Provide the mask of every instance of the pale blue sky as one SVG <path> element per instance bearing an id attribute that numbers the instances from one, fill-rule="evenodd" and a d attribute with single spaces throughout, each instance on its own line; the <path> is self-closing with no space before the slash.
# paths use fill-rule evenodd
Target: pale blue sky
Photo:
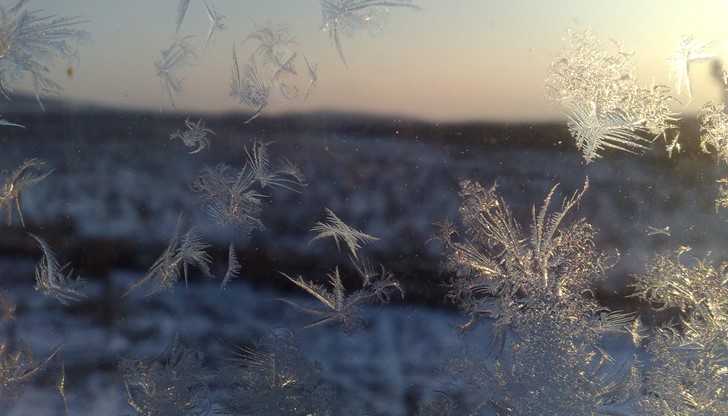
<path id="1" fill-rule="evenodd" d="M 561 51 L 566 31 L 591 28 L 598 37 L 622 40 L 626 49 L 634 51 L 640 79 L 646 84 L 665 83 L 674 87 L 666 61 L 682 34 L 694 34 L 696 38 L 717 40 L 716 52 L 726 53 L 728 7 L 725 1 L 615 0 L 606 1 L 484 0 L 413 0 L 422 9 L 393 8 L 382 33 L 357 32 L 354 37 L 341 39 L 349 68 L 345 68 L 326 34 L 320 31 L 321 15 L 319 0 L 208 0 L 225 18 L 226 29 L 203 51 L 208 22 L 202 0 L 192 0 L 179 34 L 194 36 L 191 41 L 197 52 L 196 65 L 179 71 L 185 79 L 185 94 L 175 99 L 178 111 L 224 111 L 242 108 L 228 96 L 234 43 L 242 65 L 249 55 L 253 44 L 241 45 L 242 40 L 256 28 L 268 22 L 285 24 L 297 41 L 299 49 L 311 61 L 318 62 L 318 86 L 306 103 L 272 104 L 263 113 L 330 109 L 420 117 L 435 120 L 540 120 L 563 116 L 559 110 L 549 108 L 543 83 L 546 70 L 553 57 Z M 80 16 L 90 21 L 80 26 L 91 33 L 93 42 L 77 47 L 80 61 L 71 78 L 66 75 L 66 64 L 58 61 L 52 69 L 52 77 L 64 87 L 64 96 L 124 106 L 135 106 L 172 111 L 155 75 L 154 62 L 174 36 L 177 0 L 136 0 L 114 1 L 88 0 L 31 0 L 27 7 L 65 16 Z M 708 99 L 720 99 L 720 89 L 708 76 L 710 69 L 706 64 L 694 67 L 693 85 L 694 99 L 688 110 L 694 110 Z M 2 1 L 8 8 L 17 2 Z"/>

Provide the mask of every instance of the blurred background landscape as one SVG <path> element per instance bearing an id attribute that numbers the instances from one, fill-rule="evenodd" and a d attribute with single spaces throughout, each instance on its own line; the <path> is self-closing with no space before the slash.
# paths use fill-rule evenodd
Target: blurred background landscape
<path id="1" fill-rule="evenodd" d="M 593 294 L 610 309 L 639 313 L 649 326 L 671 319 L 672 313 L 656 314 L 630 296 L 630 282 L 654 253 L 690 245 L 692 255 L 725 262 L 726 212 L 716 210 L 717 180 L 725 176 L 725 167 L 700 148 L 699 110 L 704 103 L 726 101 L 721 78 L 727 3 L 671 1 L 549 2 L 537 1 L 423 0 L 375 14 L 374 24 L 351 27 L 336 38 L 327 28 L 321 2 L 294 0 L 246 2 L 190 2 L 183 19 L 175 15 L 181 2 L 130 0 L 117 8 L 96 0 L 65 1 L 31 0 L 28 6 L 50 16 L 76 16 L 72 28 L 90 32 L 89 40 L 73 45 L 72 56 L 47 63 L 44 74 L 57 83 L 58 90 L 38 91 L 31 76 L 13 78 L 0 99 L 0 117 L 19 126 L 0 126 L 0 170 L 11 172 L 31 157 L 44 161 L 48 177 L 22 192 L 23 228 L 17 218 L 0 225 L 0 286 L 17 305 L 16 318 L 1 329 L 10 346 L 25 341 L 41 360 L 61 344 L 58 354 L 32 382 L 11 415 L 130 415 L 119 365 L 120 357 L 161 357 L 174 338 L 204 354 L 210 367 L 222 366 L 267 333 L 295 330 L 306 358 L 318 362 L 340 401 L 360 404 L 367 415 L 408 415 L 443 392 L 457 399 L 462 391 L 442 366 L 467 345 L 490 349 L 489 324 L 462 338 L 454 329 L 467 319 L 444 299 L 450 277 L 442 272 L 440 244 L 432 238 L 442 221 L 459 221 L 459 182 L 466 180 L 495 184 L 526 231 L 535 205 L 538 210 L 552 186 L 559 184 L 553 208 L 589 180 L 590 188 L 571 219 L 585 218 L 598 229 L 595 247 L 620 259 Z M 606 151 L 605 158 L 586 164 L 566 126 L 566 109 L 549 102 L 543 81 L 549 66 L 562 49 L 567 31 L 581 32 L 589 28 L 602 39 L 614 39 L 634 54 L 639 85 L 678 85 L 674 100 L 681 150 L 669 157 L 660 137 L 642 155 Z M 406 293 L 385 306 L 365 309 L 369 324 L 351 336 L 330 325 L 301 330 L 310 320 L 280 299 L 300 301 L 303 294 L 283 274 L 323 282 L 338 266 L 349 289 L 361 284 L 348 257 L 329 239 L 313 241 L 312 226 L 326 218 L 326 207 L 349 225 L 379 239 L 363 248 L 361 255 L 393 272 Z M 224 163 L 241 170 L 255 142 L 270 142 L 271 160 L 285 157 L 298 166 L 307 179 L 305 188 L 271 190 L 263 200 L 262 225 L 247 239 L 216 223 L 197 205 L 190 185 L 203 167 Z M 222 291 L 219 282 L 193 273 L 188 283 L 178 282 L 173 292 L 144 297 L 142 291 L 121 296 L 146 273 L 167 245 L 180 216 L 210 244 L 211 272 L 219 277 L 225 273 L 231 241 L 243 269 Z M 245 124 L 256 111 L 234 97 L 236 67 L 254 66 L 262 29 L 283 36 L 298 60 L 292 83 L 274 94 L 255 119 Z M 67 306 L 34 290 L 35 270 L 42 253 L 31 233 L 45 239 L 62 263 L 87 282 L 86 298 Z M 696 33 L 717 53 L 691 68 L 692 96 L 684 91 L 666 63 L 684 34 Z M 202 120 L 213 133 L 209 148 L 195 154 L 171 133 L 185 128 L 185 122 Z M 182 40 L 189 43 L 189 58 L 166 73 L 155 66 Z M 635 352 L 618 342 L 604 347 L 618 360 Z M 210 4 L 225 16 L 225 27 L 212 33 Z M 64 374 L 67 410 L 56 383 Z M 181 93 L 169 92 L 170 79 L 184 87 Z M 5 12 L 17 2 L 4 2 Z"/>
<path id="2" fill-rule="evenodd" d="M 587 175 L 591 186 L 573 219 L 585 218 L 599 229 L 596 247 L 621 259 L 595 294 L 603 304 L 617 310 L 640 311 L 641 305 L 628 297 L 630 276 L 641 272 L 645 260 L 655 252 L 689 244 L 697 256 L 713 250 L 715 262 L 725 260 L 720 248 L 727 228 L 723 214 L 715 212 L 716 183 L 722 171 L 710 155 L 699 152 L 697 122 L 682 120 L 683 152 L 668 158 L 659 141 L 642 157 L 622 152 L 588 165 L 573 147 L 564 124 L 442 123 L 356 114 L 316 113 L 265 117 L 243 126 L 247 115 L 234 113 L 203 117 L 207 127 L 214 131 L 209 150 L 196 154 L 168 136 L 196 115 L 92 108 L 47 99 L 45 112 L 10 113 L 13 121 L 33 128 L 5 128 L 0 136 L 2 166 L 16 167 L 27 157 L 41 158 L 52 173 L 22 195 L 25 230 L 17 221 L 3 225 L 0 258 L 3 287 L 18 302 L 16 331 L 41 357 L 63 342 L 62 350 L 34 393 L 50 404 L 44 414 L 62 414 L 51 374 L 64 362 L 70 402 L 80 414 L 116 414 L 125 410 L 122 382 L 116 368 L 120 356 L 158 355 L 177 333 L 185 343 L 206 352 L 214 360 L 230 356 L 233 345 L 249 345 L 272 328 L 300 328 L 307 318 L 275 298 L 296 298 L 301 295 L 281 273 L 321 281 L 337 266 L 345 276 L 354 276 L 350 261 L 331 241 L 310 242 L 314 235 L 310 230 L 329 208 L 348 224 L 380 239 L 362 249 L 370 260 L 391 270 L 405 288 L 406 298 L 367 313 L 372 319 L 364 331 L 349 338 L 331 326 L 299 331 L 308 358 L 320 360 L 345 399 L 364 403 L 375 414 L 413 414 L 416 402 L 448 388 L 440 357 L 454 351 L 459 343 L 454 327 L 465 320 L 444 298 L 448 276 L 440 273 L 440 245 L 431 239 L 441 221 L 458 219 L 460 180 L 473 180 L 486 186 L 495 182 L 523 228 L 529 226 L 532 206 L 540 207 L 548 191 L 557 183 L 560 199 L 582 186 Z M 223 163 L 242 169 L 254 139 L 270 141 L 271 160 L 285 156 L 300 167 L 308 183 L 298 192 L 276 188 L 264 202 L 262 228 L 245 241 L 231 229 L 218 226 L 193 201 L 190 185 L 202 166 Z M 144 275 L 169 240 L 181 213 L 201 232 L 212 256 L 215 275 L 224 275 L 229 244 L 234 241 L 242 267 L 241 276 L 218 294 L 219 283 L 194 274 L 187 287 L 180 281 L 172 294 L 121 297 L 132 283 Z M 30 233 L 41 236 L 52 246 L 61 262 L 70 262 L 74 273 L 88 280 L 88 298 L 66 308 L 34 291 L 34 266 L 42 254 Z M 25 99 L 31 107 L 35 97 L 13 97 L 16 110 Z M 643 315 L 653 325 L 670 316 Z M 20 406 L 13 415 L 40 411 Z M 669 228 L 669 235 L 652 233 L 651 229 Z M 346 285 L 357 288 L 357 278 L 348 278 Z M 474 337 L 488 337 L 487 328 Z"/>

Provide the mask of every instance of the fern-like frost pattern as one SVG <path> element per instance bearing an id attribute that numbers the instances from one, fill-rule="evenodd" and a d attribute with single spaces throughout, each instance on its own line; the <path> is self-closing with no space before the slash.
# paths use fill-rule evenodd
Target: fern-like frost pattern
<path id="1" fill-rule="evenodd" d="M 27 75 L 31 77 L 34 90 L 38 102 L 42 109 L 41 95 L 48 93 L 59 94 L 62 90 L 59 84 L 49 78 L 49 67 L 55 59 L 62 58 L 70 61 L 76 57 L 70 42 L 83 43 L 91 39 L 88 32 L 76 28 L 85 21 L 75 17 L 58 17 L 54 15 L 43 15 L 41 10 L 24 10 L 29 0 L 22 0 L 10 9 L 0 6 L 0 93 L 8 97 L 7 93 L 12 90 L 14 84 Z"/>
<path id="2" fill-rule="evenodd" d="M 636 409 L 640 414 L 653 415 L 673 414 L 678 415 L 718 415 L 728 413 L 728 392 L 725 388 L 728 383 L 728 264 L 724 263 L 716 267 L 707 259 L 687 259 L 686 253 L 691 249 L 683 247 L 675 251 L 657 255 L 647 264 L 646 272 L 636 277 L 635 295 L 648 302 L 658 309 L 673 309 L 679 311 L 680 322 L 671 322 L 659 327 L 647 346 L 651 360 L 645 374 L 646 394 L 641 395 Z"/>
<path id="3" fill-rule="evenodd" d="M 494 319 L 496 357 L 490 364 L 483 361 L 486 351 L 463 354 L 451 367 L 471 385 L 480 387 L 471 408 L 518 414 L 565 414 L 596 415 L 626 405 L 638 383 L 637 373 L 629 363 L 615 364 L 600 344 L 602 337 L 608 332 L 624 332 L 633 320 L 629 315 L 617 312 L 607 313 L 596 300 L 587 295 L 597 282 L 605 278 L 605 273 L 615 261 L 594 249 L 595 230 L 584 220 L 566 221 L 567 216 L 579 204 L 588 186 L 588 179 L 583 189 L 564 201 L 559 211 L 549 213 L 556 187 L 548 194 L 540 210 L 533 208 L 531 225 L 528 233 L 515 221 L 505 201 L 498 196 L 496 184 L 489 188 L 467 181 L 461 182 L 463 238 L 456 240 L 457 227 L 450 222 L 442 225 L 441 238 L 444 248 L 446 270 L 454 275 L 450 285 L 449 299 L 458 303 L 471 320 L 461 328 L 469 329 L 486 317 Z"/>
<path id="4" fill-rule="evenodd" d="M 80 278 L 71 278 L 71 272 L 64 272 L 68 265 L 61 266 L 52 250 L 44 240 L 32 234 L 30 235 L 39 243 L 44 255 L 36 267 L 35 275 L 36 279 L 35 289 L 47 296 L 53 297 L 57 299 L 62 303 L 67 305 L 71 301 L 81 301 L 85 296 L 82 292 L 84 285 L 84 280 Z"/>
<path id="5" fill-rule="evenodd" d="M 566 39 L 567 44 L 563 52 L 554 59 L 548 71 L 546 82 L 549 97 L 554 105 L 564 105 L 574 114 L 570 116 L 570 131 L 577 141 L 586 161 L 593 161 L 605 147 L 633 152 L 645 147 L 645 140 L 635 133 L 641 132 L 655 138 L 663 135 L 670 151 L 677 148 L 676 136 L 668 137 L 676 128 L 676 116 L 669 106 L 674 100 L 667 87 L 661 85 L 641 86 L 634 75 L 634 65 L 632 54 L 624 49 L 620 43 L 614 41 L 607 43 L 597 38 L 590 30 L 579 33 L 569 32 Z"/>
<path id="6" fill-rule="evenodd" d="M 25 222 L 22 214 L 21 201 L 22 194 L 26 188 L 35 184 L 46 178 L 52 171 L 42 172 L 42 169 L 45 163 L 38 159 L 27 159 L 16 169 L 10 173 L 6 173 L 2 174 L 2 181 L 3 185 L 0 191 L 0 211 L 7 219 L 8 226 L 12 223 L 12 217 L 13 209 L 16 210 L 22 226 L 25 227 Z"/>
<path id="7" fill-rule="evenodd" d="M 202 235 L 193 228 L 181 235 L 182 218 L 180 217 L 172 237 L 163 252 L 144 276 L 130 287 L 124 296 L 136 289 L 143 286 L 148 286 L 146 297 L 161 291 L 172 291 L 176 282 L 182 277 L 187 284 L 190 266 L 194 266 L 207 277 L 213 277 L 209 269 L 210 257 L 205 250 L 210 246 L 202 241 Z"/>

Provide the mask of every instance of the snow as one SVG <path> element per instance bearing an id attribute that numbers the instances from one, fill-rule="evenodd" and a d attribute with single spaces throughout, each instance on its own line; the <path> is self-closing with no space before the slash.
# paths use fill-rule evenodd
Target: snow
<path id="1" fill-rule="evenodd" d="M 218 226 L 194 206 L 189 185 L 202 165 L 225 162 L 240 168 L 245 163 L 243 146 L 252 143 L 246 138 L 222 140 L 223 131 L 211 140 L 211 151 L 190 156 L 180 142 L 169 143 L 167 132 L 156 137 L 112 138 L 97 141 L 83 137 L 63 142 L 50 140 L 14 145 L 0 159 L 10 170 L 25 157 L 43 158 L 55 172 L 23 194 L 25 221 L 42 237 L 63 228 L 65 235 L 49 235 L 55 242 L 74 241 L 77 245 L 123 241 L 137 250 L 129 253 L 129 265 L 151 264 L 171 234 L 181 211 L 222 254 L 231 242 L 277 259 L 276 267 L 297 269 L 297 260 L 306 259 L 305 271 L 321 276 L 348 259 L 329 241 L 314 241 L 310 229 L 330 209 L 349 225 L 381 239 L 363 251 L 376 262 L 401 264 L 398 277 L 409 288 L 424 288 L 417 275 L 424 270 L 437 279 L 440 247 L 428 240 L 436 231 L 435 222 L 458 218 L 458 181 L 465 179 L 497 184 L 522 224 L 529 222 L 531 205 L 540 206 L 549 189 L 558 182 L 561 196 L 572 194 L 589 175 L 590 188 L 578 212 L 599 228 L 598 246 L 609 253 L 618 251 L 622 258 L 601 290 L 608 294 L 622 290 L 630 274 L 639 273 L 646 256 L 663 249 L 691 244 L 699 254 L 721 246 L 728 226 L 714 208 L 718 170 L 713 164 L 685 157 L 671 162 L 625 154 L 610 155 L 595 163 L 584 165 L 579 154 L 545 148 L 515 149 L 444 144 L 393 137 L 356 138 L 340 135 L 280 137 L 272 147 L 273 157 L 286 156 L 301 167 L 310 184 L 298 193 L 278 188 L 264 203 L 263 230 L 255 232 L 251 241 L 242 243 L 233 231 Z M 218 293 L 219 281 L 180 282 L 172 294 L 163 293 L 145 299 L 136 293 L 120 297 L 146 270 L 109 267 L 105 276 L 89 275 L 88 300 L 66 307 L 32 289 L 34 264 L 28 256 L 0 260 L 3 287 L 19 305 L 14 328 L 40 358 L 62 343 L 61 351 L 42 376 L 32 383 L 20 403 L 9 415 L 63 415 L 63 404 L 54 386 L 62 362 L 66 371 L 69 414 L 113 415 L 130 413 L 117 365 L 122 356 L 158 356 L 178 333 L 185 345 L 205 351 L 213 365 L 219 357 L 229 357 L 236 346 L 246 345 L 275 328 L 301 328 L 308 319 L 276 299 L 300 296 L 295 291 L 281 292 L 285 279 L 265 285 L 260 276 L 277 272 L 247 267 L 242 257 L 242 276 Z M 440 296 L 442 289 L 426 288 L 436 294 L 409 293 L 406 301 L 366 311 L 371 324 L 350 337 L 330 326 L 297 331 L 307 358 L 321 362 L 327 379 L 336 385 L 339 399 L 363 403 L 372 415 L 410 415 L 415 401 L 435 398 L 436 392 L 453 388 L 441 366 L 468 340 L 487 344 L 488 326 L 463 341 L 453 329 L 465 319 L 455 312 L 410 302 Z M 669 226 L 673 235 L 647 236 L 647 228 Z M 630 355 L 616 343 L 608 348 L 618 357 Z M 217 256 L 215 264 L 224 264 L 227 258 Z M 54 247 L 62 256 L 64 247 Z"/>

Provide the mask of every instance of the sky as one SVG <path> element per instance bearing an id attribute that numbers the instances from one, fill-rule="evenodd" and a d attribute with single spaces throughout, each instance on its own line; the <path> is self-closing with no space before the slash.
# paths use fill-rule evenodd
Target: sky
<path id="1" fill-rule="evenodd" d="M 726 1 L 661 0 L 559 1 L 527 0 L 412 0 L 420 9 L 392 7 L 382 31 L 362 29 L 340 39 L 348 67 L 344 65 L 328 35 L 321 30 L 322 16 L 319 0 L 207 0 L 223 16 L 226 27 L 204 48 L 209 23 L 203 0 L 191 0 L 179 33 L 174 31 L 178 0 L 129 0 L 114 2 L 91 0 L 30 0 L 26 7 L 62 16 L 78 16 L 87 22 L 77 26 L 91 33 L 92 41 L 76 47 L 78 60 L 72 63 L 73 71 L 69 76 L 67 62 L 55 61 L 49 76 L 63 87 L 63 97 L 108 105 L 150 109 L 166 112 L 222 112 L 248 109 L 229 96 L 234 47 L 242 69 L 257 44 L 245 37 L 267 24 L 284 25 L 297 44 L 298 98 L 292 102 L 272 99 L 263 114 L 328 110 L 350 111 L 443 121 L 539 121 L 564 118 L 563 109 L 553 108 L 547 100 L 544 79 L 549 64 L 563 48 L 566 30 L 581 31 L 590 28 L 599 38 L 620 40 L 634 55 L 637 77 L 647 86 L 654 82 L 676 88 L 667 61 L 682 35 L 693 34 L 698 39 L 715 41 L 714 51 L 728 56 L 728 5 Z M 174 96 L 175 109 L 164 95 L 154 65 L 163 49 L 184 35 L 196 52 L 192 65 L 180 68 L 176 74 L 184 79 L 184 95 Z M 721 100 L 721 86 L 712 78 L 710 64 L 697 64 L 692 68 L 693 100 L 679 111 L 695 111 L 708 100 Z M 305 102 L 301 99 L 307 86 L 306 67 L 300 56 L 317 65 L 318 85 Z M 17 2 L 0 0 L 7 9 Z M 688 103 L 684 93 L 679 100 Z"/>

